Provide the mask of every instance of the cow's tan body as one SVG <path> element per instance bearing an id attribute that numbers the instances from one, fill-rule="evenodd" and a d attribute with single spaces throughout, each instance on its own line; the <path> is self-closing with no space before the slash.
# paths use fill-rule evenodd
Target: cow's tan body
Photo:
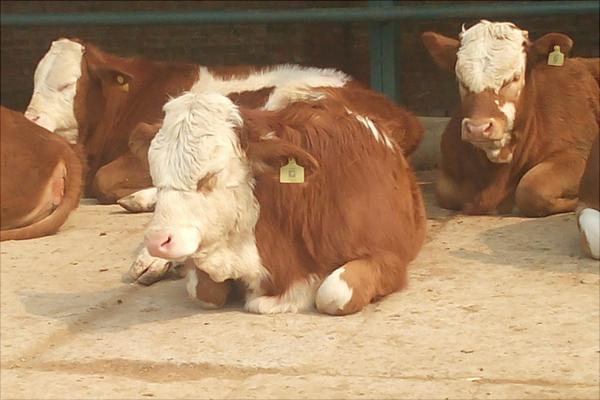
<path id="1" fill-rule="evenodd" d="M 82 190 L 82 166 L 80 158 L 65 139 L 49 132 L 33 123 L 17 112 L 1 107 L 1 129 L 0 210 L 0 240 L 27 239 L 53 234 L 60 228 L 70 214 L 78 205 Z"/>

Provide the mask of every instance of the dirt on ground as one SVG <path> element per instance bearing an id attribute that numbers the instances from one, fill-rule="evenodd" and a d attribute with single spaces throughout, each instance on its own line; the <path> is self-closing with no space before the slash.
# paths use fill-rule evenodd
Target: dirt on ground
<path id="1" fill-rule="evenodd" d="M 330 399 L 353 398 L 378 399 L 600 399 L 600 321 L 599 262 L 584 257 L 579 248 L 575 219 L 572 213 L 537 219 L 513 217 L 467 217 L 437 208 L 432 197 L 430 173 L 421 178 L 428 204 L 429 222 L 428 242 L 410 269 L 410 288 L 369 306 L 361 312 L 347 317 L 329 317 L 313 311 L 299 314 L 255 315 L 244 312 L 238 303 L 217 311 L 203 311 L 187 297 L 184 280 L 168 279 L 146 288 L 123 279 L 138 250 L 150 214 L 128 214 L 116 206 L 99 206 L 86 199 L 56 236 L 18 242 L 2 242 L 0 251 L 1 305 L 1 398 L 6 399 L 80 399 L 183 398 Z"/>

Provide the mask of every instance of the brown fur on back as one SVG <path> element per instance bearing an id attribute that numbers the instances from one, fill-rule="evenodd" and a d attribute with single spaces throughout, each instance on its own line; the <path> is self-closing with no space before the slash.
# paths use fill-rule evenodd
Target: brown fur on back
<path id="1" fill-rule="evenodd" d="M 279 295 L 293 282 L 307 278 L 309 274 L 316 274 L 322 278 L 335 269 L 352 260 L 377 257 L 377 262 L 385 264 L 389 258 L 393 272 L 387 279 L 391 287 L 398 289 L 406 285 L 406 266 L 417 254 L 424 239 L 426 221 L 421 194 L 409 165 L 400 150 L 392 151 L 384 144 L 377 142 L 370 131 L 361 123 L 348 115 L 343 104 L 333 99 L 326 99 L 316 103 L 298 102 L 280 111 L 273 112 L 242 110 L 245 125 L 240 137 L 244 147 L 269 132 L 302 148 L 317 159 L 320 168 L 302 184 L 282 184 L 268 175 L 258 176 L 255 191 L 261 210 L 256 229 L 257 245 L 264 265 L 271 273 L 271 280 L 264 288 L 269 295 Z"/>
<path id="2" fill-rule="evenodd" d="M 0 202 L 1 227 L 12 227 L 12 229 L 3 229 L 0 233 L 0 240 L 25 239 L 54 234 L 66 220 L 71 211 L 77 207 L 81 196 L 83 169 L 81 148 L 72 148 L 65 139 L 49 132 L 33 123 L 17 112 L 1 107 L 1 140 L 0 153 L 1 157 Z M 40 204 L 42 195 L 49 182 L 52 172 L 61 162 L 65 164 L 66 172 L 65 193 L 57 209 L 40 221 L 28 226 L 22 226 L 18 223 Z"/>

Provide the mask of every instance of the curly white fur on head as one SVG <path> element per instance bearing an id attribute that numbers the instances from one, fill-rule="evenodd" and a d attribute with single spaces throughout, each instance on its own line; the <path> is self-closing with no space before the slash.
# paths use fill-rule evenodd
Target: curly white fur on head
<path id="1" fill-rule="evenodd" d="M 205 94 L 188 92 L 167 102 L 163 108 L 165 115 L 162 127 L 152 141 L 148 154 L 151 174 L 155 187 L 167 187 L 180 190 L 195 190 L 197 181 L 208 174 L 223 171 L 233 159 L 240 159 L 242 154 L 235 128 L 242 126 L 242 120 L 237 107 L 227 97 L 217 94 Z M 224 182 L 230 185 L 234 182 Z"/>
<path id="2" fill-rule="evenodd" d="M 464 25 L 459 36 L 461 45 L 457 53 L 456 74 L 458 79 L 466 88 L 475 93 L 479 93 L 487 89 L 493 89 L 497 94 L 503 84 L 511 80 L 515 77 L 521 76 L 525 73 L 526 59 L 525 45 L 528 41 L 528 32 L 517 28 L 514 24 L 506 22 L 493 22 L 482 20 L 477 24 L 465 30 Z"/>

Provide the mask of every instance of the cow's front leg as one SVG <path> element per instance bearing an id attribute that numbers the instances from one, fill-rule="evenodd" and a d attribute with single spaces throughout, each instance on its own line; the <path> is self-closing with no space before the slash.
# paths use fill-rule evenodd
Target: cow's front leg
<path id="1" fill-rule="evenodd" d="M 221 282 L 214 282 L 207 273 L 197 268 L 193 259 L 188 259 L 185 263 L 183 268 L 187 276 L 187 281 L 186 288 L 188 293 L 191 298 L 197 301 L 200 306 L 205 309 L 215 309 L 220 308 L 226 303 L 232 288 L 232 281 L 228 280 Z"/>
<path id="2" fill-rule="evenodd" d="M 164 278 L 170 269 L 176 265 L 174 263 L 164 259 L 151 256 L 144 246 L 130 268 L 128 274 L 132 279 L 141 284 L 146 285 L 150 285 Z"/>
<path id="3" fill-rule="evenodd" d="M 515 196 L 517 207 L 522 214 L 529 217 L 540 217 L 558 213 L 574 211 L 578 200 L 579 181 L 583 173 L 585 160 L 581 157 L 563 154 L 541 163 L 529 170 L 518 183 Z"/>
<path id="4" fill-rule="evenodd" d="M 465 203 L 462 210 L 466 215 L 481 215 L 496 214 L 504 200 L 510 195 L 513 190 L 510 185 L 510 174 L 511 170 L 509 165 L 502 165 L 495 173 L 486 187 L 475 194 L 469 199 Z"/>

